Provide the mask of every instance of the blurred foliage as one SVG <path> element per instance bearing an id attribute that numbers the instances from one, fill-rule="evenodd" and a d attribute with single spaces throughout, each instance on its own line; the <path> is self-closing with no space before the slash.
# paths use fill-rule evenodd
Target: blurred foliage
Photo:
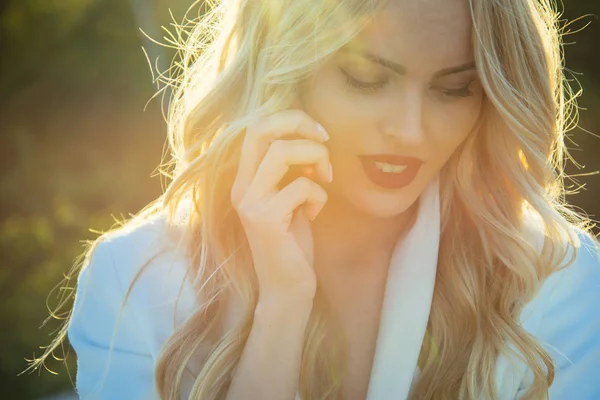
<path id="1" fill-rule="evenodd" d="M 68 389 L 72 386 L 68 372 L 76 372 L 72 353 L 68 358 L 69 370 L 59 361 L 48 364 L 58 375 L 47 373 L 17 376 L 26 366 L 24 358 L 42 354 L 39 346 L 47 344 L 58 325 L 55 321 L 39 329 L 51 309 L 57 306 L 58 288 L 48 297 L 50 291 L 68 271 L 82 250 L 81 241 L 97 237 L 89 229 L 106 230 L 114 224 L 113 216 L 120 218 L 138 210 L 161 193 L 160 179 L 151 177 L 160 161 L 166 133 L 159 99 L 152 100 L 144 112 L 145 104 L 157 90 L 141 46 L 145 45 L 152 59 L 159 55 L 165 68 L 173 55 L 166 49 L 150 45 L 137 28 L 142 28 L 154 38 L 164 42 L 160 26 L 170 24 L 169 6 L 179 22 L 191 0 L 0 0 L 0 166 L 3 172 L 0 177 L 0 323 L 9 329 L 0 330 L 0 385 L 3 399 L 31 399 Z M 600 3 L 594 0 L 582 1 L 566 0 L 564 17 L 570 20 L 593 13 L 570 26 L 574 32 L 591 22 L 591 27 L 566 37 L 566 42 L 578 42 L 566 48 L 567 65 L 586 90 L 579 103 L 583 107 L 581 127 L 600 134 L 600 53 L 596 52 L 600 29 L 596 16 L 600 14 Z M 572 150 L 574 157 L 590 172 L 600 169 L 598 158 L 600 139 L 580 129 L 571 134 L 580 147 Z M 593 176 L 579 179 L 592 188 L 569 200 L 591 214 L 599 215 L 598 195 L 600 178 Z M 570 167 L 571 174 L 581 172 Z"/>

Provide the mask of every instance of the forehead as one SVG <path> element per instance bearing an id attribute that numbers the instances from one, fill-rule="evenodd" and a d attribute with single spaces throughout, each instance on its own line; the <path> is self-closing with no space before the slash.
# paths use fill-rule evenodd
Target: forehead
<path id="1" fill-rule="evenodd" d="M 472 60 L 471 39 L 472 22 L 470 13 L 469 0 L 391 0 L 386 9 L 375 14 L 373 18 L 357 38 L 353 41 L 353 45 L 367 49 L 381 56 L 406 65 L 410 73 L 411 64 L 416 68 L 425 68 L 429 67 L 437 69 Z"/>

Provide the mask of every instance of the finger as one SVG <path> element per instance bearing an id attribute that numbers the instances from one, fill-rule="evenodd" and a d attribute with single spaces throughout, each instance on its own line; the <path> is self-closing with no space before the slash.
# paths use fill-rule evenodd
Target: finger
<path id="1" fill-rule="evenodd" d="M 255 175 L 253 180 L 247 191 L 249 199 L 259 199 L 270 193 L 274 193 L 278 191 L 278 185 L 289 169 L 293 165 L 300 165 L 314 164 L 317 174 L 324 182 L 330 182 L 330 167 L 329 156 L 327 148 L 323 145 L 310 140 L 299 139 L 297 140 L 277 140 L 271 144 Z"/>
<path id="2" fill-rule="evenodd" d="M 238 197 L 245 192 L 252 181 L 257 170 L 270 145 L 273 141 L 289 135 L 297 135 L 304 138 L 322 142 L 328 140 L 328 136 L 324 129 L 304 112 L 300 110 L 287 110 L 270 116 L 265 118 L 248 128 L 242 146 L 236 179 L 235 188 Z"/>
<path id="3" fill-rule="evenodd" d="M 248 128 L 244 142 L 242 153 L 240 160 L 240 166 L 244 172 L 250 176 L 254 175 L 270 144 L 277 139 L 281 139 L 289 135 L 294 135 L 319 142 L 323 142 L 327 140 L 328 136 L 324 129 L 304 112 L 300 110 L 287 110 L 267 117 Z"/>
<path id="4" fill-rule="evenodd" d="M 285 187 L 273 197 L 270 203 L 270 208 L 275 215 L 280 215 L 281 218 L 290 217 L 298 207 L 302 207 L 303 211 L 312 222 L 322 209 L 328 199 L 327 192 L 317 183 L 305 177 L 300 177 Z"/>

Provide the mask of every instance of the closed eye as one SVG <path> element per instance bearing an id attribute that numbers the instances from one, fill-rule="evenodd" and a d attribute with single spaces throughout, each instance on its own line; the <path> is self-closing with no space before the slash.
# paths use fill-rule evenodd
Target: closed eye
<path id="1" fill-rule="evenodd" d="M 389 79 L 376 82 L 367 82 L 357 79 L 340 67 L 340 71 L 345 75 L 346 84 L 352 88 L 367 92 L 374 92 L 385 87 L 389 83 Z M 470 80 L 465 86 L 458 88 L 453 88 L 433 87 L 432 89 L 436 90 L 442 97 L 449 98 L 466 98 L 472 96 L 473 92 L 469 89 L 474 80 Z"/>
<path id="2" fill-rule="evenodd" d="M 383 81 L 375 82 L 366 82 L 359 80 L 355 78 L 349 74 L 344 70 L 340 68 L 340 70 L 344 75 L 346 79 L 346 84 L 351 87 L 357 89 L 364 91 L 371 92 L 378 90 L 384 87 L 389 83 L 389 78 Z"/>
<path id="3" fill-rule="evenodd" d="M 442 95 L 448 97 L 460 98 L 464 98 L 472 96 L 473 92 L 469 89 L 471 84 L 474 80 L 470 80 L 465 86 L 458 88 L 453 88 L 449 89 L 443 88 L 438 88 L 434 87 L 433 89 L 438 91 Z"/>

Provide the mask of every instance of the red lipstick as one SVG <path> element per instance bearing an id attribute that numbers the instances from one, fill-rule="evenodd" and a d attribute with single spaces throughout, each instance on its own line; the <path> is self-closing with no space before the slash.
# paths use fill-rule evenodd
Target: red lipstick
<path id="1" fill-rule="evenodd" d="M 386 189 L 399 189 L 408 185 L 413 181 L 417 174 L 423 161 L 417 158 L 413 157 L 385 154 L 369 155 L 358 156 L 361 160 L 366 176 L 376 185 Z M 390 164 L 394 166 L 405 166 L 404 170 L 400 172 L 384 172 L 375 164 L 376 162 Z"/>

